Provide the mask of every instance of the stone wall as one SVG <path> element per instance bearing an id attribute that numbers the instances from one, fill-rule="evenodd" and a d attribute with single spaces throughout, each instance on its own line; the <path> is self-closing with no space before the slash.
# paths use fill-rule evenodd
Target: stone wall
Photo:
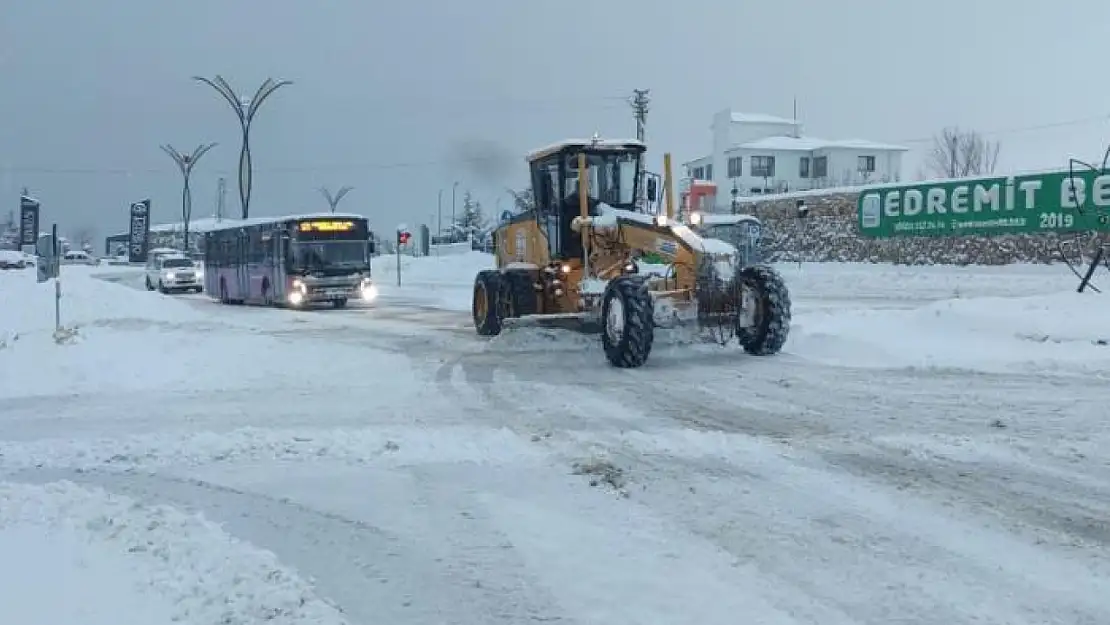
<path id="1" fill-rule="evenodd" d="M 857 209 L 858 192 L 834 192 L 826 194 L 812 194 L 780 196 L 763 200 L 748 198 L 742 200 L 740 211 L 757 216 L 764 224 L 764 255 L 770 261 L 845 262 L 874 262 L 906 264 L 1000 265 L 1014 263 L 1060 263 L 1060 248 L 1074 263 L 1082 252 L 1090 251 L 1090 236 L 1025 235 L 897 238 L 877 240 L 861 237 L 858 230 Z M 796 201 L 803 198 L 809 209 L 809 216 L 803 219 L 796 218 Z"/>

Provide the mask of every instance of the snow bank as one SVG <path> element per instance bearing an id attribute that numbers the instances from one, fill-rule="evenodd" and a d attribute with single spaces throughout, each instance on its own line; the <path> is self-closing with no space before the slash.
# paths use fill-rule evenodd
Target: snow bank
<path id="1" fill-rule="evenodd" d="M 196 321 L 204 318 L 203 313 L 187 306 L 182 306 L 168 298 L 152 297 L 147 292 L 123 287 L 92 277 L 107 273 L 134 273 L 134 271 L 77 266 L 64 266 L 61 271 L 61 318 L 63 326 L 84 325 L 106 318 L 115 318 L 125 315 L 138 318 L 159 319 L 178 321 Z M 0 273 L 0 335 L 15 333 L 49 332 L 53 330 L 54 320 L 55 288 L 53 280 L 37 284 L 35 271 L 9 271 Z"/>
<path id="2" fill-rule="evenodd" d="M 390 428 L 346 429 L 280 429 L 242 428 L 224 432 L 167 432 L 118 438 L 80 439 L 40 439 L 32 441 L 0 441 L 0 469 L 13 471 L 44 466 L 57 468 L 88 469 L 108 466 L 118 469 L 142 468 L 147 469 L 168 466 L 199 466 L 217 462 L 260 461 L 312 462 L 325 460 L 358 463 L 409 464 L 451 462 L 489 462 L 518 461 L 541 457 L 539 450 L 510 430 L 475 427 L 427 428 L 398 426 Z"/>
<path id="3" fill-rule="evenodd" d="M 457 243 L 430 245 L 430 250 L 429 255 L 432 257 L 437 257 L 469 254 L 473 251 L 472 244 L 468 242 Z"/>
<path id="4" fill-rule="evenodd" d="M 309 585 L 277 561 L 275 556 L 236 539 L 199 516 L 191 516 L 166 506 L 148 507 L 98 489 L 86 489 L 65 481 L 40 486 L 0 482 L 0 589 L 0 622 L 24 625 L 72 623 L 103 625 L 123 623 L 208 625 L 213 623 L 346 624 L 338 610 L 315 595 Z"/>
<path id="5" fill-rule="evenodd" d="M 965 369 L 989 372 L 1044 372 L 1099 373 L 1110 369 L 1110 323 L 1107 316 L 1110 304 L 1105 296 L 1069 292 L 1016 298 L 992 297 L 944 300 L 909 310 L 838 310 L 810 312 L 795 321 L 787 351 L 827 364 L 866 367 L 909 367 Z"/>
<path id="6" fill-rule="evenodd" d="M 467 251 L 459 254 L 423 257 L 401 256 L 401 286 L 397 287 L 397 273 L 396 257 L 383 256 L 375 259 L 374 275 L 386 302 L 391 297 L 400 297 L 411 302 L 452 311 L 470 311 L 474 279 L 479 271 L 496 268 L 494 256 L 483 252 Z"/>
<path id="7" fill-rule="evenodd" d="M 464 286 L 469 289 L 473 284 L 474 278 L 478 271 L 495 268 L 495 260 L 492 254 L 469 250 L 463 253 L 437 257 L 435 256 L 421 257 L 401 256 L 402 285 L 437 285 Z M 396 258 L 386 260 L 384 256 L 376 259 L 374 267 L 376 278 L 388 284 L 392 282 L 387 278 L 395 278 L 396 266 Z"/>
<path id="8" fill-rule="evenodd" d="M 0 275 L 0 397 L 119 392 L 164 389 L 180 392 L 257 387 L 290 391 L 310 386 L 316 390 L 362 384 L 387 370 L 398 394 L 407 388 L 416 394 L 419 388 L 405 358 L 344 341 L 353 331 L 341 328 L 327 331 L 334 335 L 334 342 L 296 340 L 305 329 L 302 317 L 287 311 L 248 310 L 216 306 L 204 308 L 186 298 L 168 297 L 93 277 L 103 272 L 63 268 L 62 324 L 77 330 L 60 341 L 54 338 L 53 283 L 37 284 L 33 275 Z"/>
<path id="9" fill-rule="evenodd" d="M 1018 296 L 1056 293 L 1077 287 L 1078 281 L 1066 267 L 1037 265 L 979 266 L 902 266 L 865 263 L 796 263 L 782 262 L 774 265 L 786 281 L 795 302 L 813 299 L 911 301 L 937 300 L 964 297 L 995 296 Z M 1110 285 L 1110 281 L 1103 277 L 1102 281 Z"/>
<path id="10" fill-rule="evenodd" d="M 47 527 L 29 524 L 4 527 L 0 523 L 0 552 L 5 556 L 0 562 L 0 621 L 25 625 L 54 625 L 64 623 L 87 625 L 114 625 L 131 621 L 148 625 L 169 625 L 172 621 L 173 608 L 168 601 L 138 590 L 146 583 L 129 565 L 125 555 L 115 552 L 101 544 L 91 543 L 72 528 Z"/>

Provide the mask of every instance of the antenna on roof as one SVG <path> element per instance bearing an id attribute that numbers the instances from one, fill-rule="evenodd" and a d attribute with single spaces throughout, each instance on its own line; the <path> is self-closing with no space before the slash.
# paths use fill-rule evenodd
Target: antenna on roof
<path id="1" fill-rule="evenodd" d="M 796 95 L 793 99 L 793 113 L 792 118 L 795 123 L 794 124 L 793 129 L 795 138 L 800 138 L 800 134 L 798 126 L 798 121 L 797 100 Z"/>

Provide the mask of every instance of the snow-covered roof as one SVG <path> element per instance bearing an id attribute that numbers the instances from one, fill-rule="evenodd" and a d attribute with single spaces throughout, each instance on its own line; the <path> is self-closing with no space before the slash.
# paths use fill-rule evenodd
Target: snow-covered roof
<path id="1" fill-rule="evenodd" d="M 746 113 L 733 111 L 730 116 L 732 122 L 737 123 L 781 124 L 792 125 L 796 125 L 802 123 L 797 120 L 780 117 L 771 115 L 754 113 Z"/>
<path id="2" fill-rule="evenodd" d="M 526 160 L 530 162 L 557 152 L 566 148 L 588 148 L 598 150 L 626 150 L 636 148 L 646 151 L 646 144 L 636 139 L 566 139 L 533 151 L 527 155 Z"/>
<path id="3" fill-rule="evenodd" d="M 732 146 L 729 151 L 737 149 L 758 150 L 803 151 L 812 151 L 822 149 L 852 149 L 882 151 L 909 151 L 907 147 L 897 145 L 880 143 L 858 139 L 838 140 L 831 140 L 809 137 L 772 136 Z"/>
<path id="4" fill-rule="evenodd" d="M 701 164 L 704 162 L 707 163 L 712 161 L 712 155 L 707 155 L 692 160 L 681 163 L 682 166 L 689 166 Z"/>

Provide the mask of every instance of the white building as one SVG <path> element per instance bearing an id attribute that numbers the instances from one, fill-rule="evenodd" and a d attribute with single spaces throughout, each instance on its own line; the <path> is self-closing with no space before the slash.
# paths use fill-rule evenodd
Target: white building
<path id="1" fill-rule="evenodd" d="M 856 139 L 829 140 L 803 136 L 801 122 L 769 115 L 740 113 L 725 109 L 714 115 L 712 126 L 713 153 L 683 164 L 688 178 L 713 182 L 717 185 L 717 207 L 727 207 L 733 187 L 743 196 L 899 181 L 901 176 L 902 156 L 909 148 Z"/>

